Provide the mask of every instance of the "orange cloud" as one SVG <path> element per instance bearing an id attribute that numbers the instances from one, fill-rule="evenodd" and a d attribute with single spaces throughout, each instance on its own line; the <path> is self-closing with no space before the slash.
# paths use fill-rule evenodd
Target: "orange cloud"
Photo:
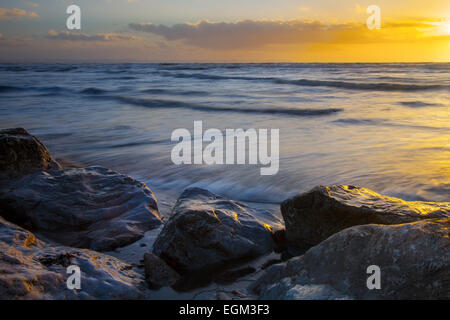
<path id="1" fill-rule="evenodd" d="M 16 8 L 10 9 L 4 8 L 0 8 L 0 19 L 11 19 L 30 18 L 38 18 L 39 16 L 37 13 L 33 12 L 28 12 L 24 10 Z"/>
<path id="2" fill-rule="evenodd" d="M 245 20 L 237 22 L 215 22 L 201 21 L 195 24 L 189 23 L 177 24 L 173 26 L 155 25 L 150 23 L 130 24 L 129 26 L 132 30 L 150 33 L 164 37 L 168 41 L 182 40 L 189 44 L 203 48 L 218 49 L 252 48 L 259 47 L 271 44 L 286 44 L 316 42 L 328 41 L 334 37 L 336 32 L 340 32 L 346 30 L 357 29 L 359 25 L 351 24 L 343 24 L 327 25 L 319 21 L 306 21 L 294 20 L 288 21 L 266 20 L 259 21 L 253 20 Z"/>
<path id="3" fill-rule="evenodd" d="M 384 23 L 381 30 L 369 30 L 364 23 L 341 23 L 327 24 L 320 21 L 302 20 L 281 21 L 273 20 L 245 20 L 237 22 L 215 22 L 201 21 L 197 23 L 184 23 L 171 26 L 155 25 L 151 23 L 132 24 L 128 25 L 132 30 L 149 33 L 163 37 L 166 41 L 181 41 L 189 45 L 207 49 L 224 50 L 247 49 L 255 49 L 271 45 L 292 45 L 326 43 L 357 44 L 404 42 L 427 38 L 432 40 L 429 33 L 435 27 L 428 21 L 396 21 Z"/>
<path id="4" fill-rule="evenodd" d="M 39 4 L 31 2 L 32 1 L 27 1 L 25 0 L 25 1 L 27 4 L 28 5 L 32 7 L 39 7 Z"/>

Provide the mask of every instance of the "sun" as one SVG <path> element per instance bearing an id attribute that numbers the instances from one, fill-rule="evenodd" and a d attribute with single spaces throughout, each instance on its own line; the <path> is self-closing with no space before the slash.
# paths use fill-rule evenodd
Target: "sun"
<path id="1" fill-rule="evenodd" d="M 446 35 L 450 35 L 450 20 L 447 19 L 437 24 L 441 34 Z"/>

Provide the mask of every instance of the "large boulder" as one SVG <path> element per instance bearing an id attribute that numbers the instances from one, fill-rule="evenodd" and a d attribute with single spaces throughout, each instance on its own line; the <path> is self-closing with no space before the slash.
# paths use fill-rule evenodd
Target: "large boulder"
<path id="1" fill-rule="evenodd" d="M 303 255 L 292 259 L 285 263 L 271 266 L 250 288 L 262 299 L 305 299 L 313 297 L 332 299 L 450 299 L 450 293 L 450 239 L 449 235 L 450 219 L 431 219 L 417 222 L 395 225 L 365 225 L 352 227 L 339 232 L 318 245 L 310 249 Z M 373 271 L 368 272 L 368 267 L 372 265 L 379 266 L 381 289 L 368 289 L 367 282 Z"/>
<path id="2" fill-rule="evenodd" d="M 0 299 L 140 299 L 146 297 L 146 287 L 142 276 L 132 271 L 132 266 L 113 257 L 85 249 L 77 249 L 59 246 L 52 246 L 36 238 L 34 234 L 5 220 L 0 217 Z M 80 289 L 68 289 L 66 282 L 69 276 L 66 268 L 71 265 L 78 266 L 81 272 Z"/>
<path id="3" fill-rule="evenodd" d="M 170 218 L 159 235 L 154 245 L 154 253 L 159 256 L 175 269 L 182 274 L 192 271 L 220 267 L 227 263 L 247 258 L 251 258 L 272 251 L 273 243 L 271 236 L 272 230 L 270 226 L 260 221 L 251 213 L 251 209 L 237 202 L 225 199 L 210 192 L 199 188 L 192 188 L 184 191 L 177 201 Z"/>
<path id="4" fill-rule="evenodd" d="M 34 173 L 15 179 L 3 180 L 0 184 L 0 215 L 8 220 L 35 232 L 42 236 L 65 245 L 102 251 L 108 251 L 137 241 L 149 230 L 159 226 L 161 222 L 156 200 L 150 189 L 144 184 L 132 178 L 101 167 L 90 167 L 86 168 L 74 168 L 48 172 L 43 171 Z"/>
<path id="5" fill-rule="evenodd" d="M 324 240 L 330 236 L 346 228 L 357 225 L 370 224 L 383 224 L 387 225 L 398 224 L 433 218 L 450 217 L 450 203 L 410 202 L 395 198 L 384 196 L 367 189 L 353 186 L 339 185 L 335 186 L 319 186 L 310 191 L 293 197 L 281 203 L 281 212 L 285 221 L 286 233 L 286 239 L 290 247 L 291 252 L 300 253 Z"/>
<path id="6" fill-rule="evenodd" d="M 31 135 L 23 128 L 16 128 L 14 129 L 10 129 L 0 130 L 0 176 L 15 176 L 43 170 L 59 169 L 60 167 L 58 163 L 54 160 L 52 158 L 48 149 L 35 137 Z"/>

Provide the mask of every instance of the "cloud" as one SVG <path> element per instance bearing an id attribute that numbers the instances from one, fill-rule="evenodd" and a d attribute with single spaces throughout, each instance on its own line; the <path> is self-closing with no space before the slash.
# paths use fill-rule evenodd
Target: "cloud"
<path id="1" fill-rule="evenodd" d="M 40 4 L 36 3 L 29 1 L 25 0 L 24 2 L 31 7 L 39 7 L 39 5 Z"/>
<path id="2" fill-rule="evenodd" d="M 366 13 L 366 8 L 361 7 L 359 4 L 355 4 L 354 8 L 354 12 L 358 14 L 365 13 Z"/>
<path id="3" fill-rule="evenodd" d="M 189 44 L 204 48 L 220 49 L 235 48 L 251 48 L 264 46 L 270 44 L 295 44 L 311 42 L 321 42 L 329 40 L 335 36 L 337 32 L 361 28 L 362 24 L 359 25 L 351 23 L 328 25 L 318 21 L 306 21 L 295 20 L 287 21 L 265 20 L 258 21 L 254 20 L 246 20 L 237 22 L 215 22 L 201 21 L 195 24 L 189 23 L 177 24 L 169 27 L 162 25 L 155 25 L 151 23 L 129 24 L 129 26 L 132 30 L 149 33 L 161 36 L 170 41 L 182 40 Z"/>
<path id="4" fill-rule="evenodd" d="M 24 10 L 16 8 L 10 9 L 4 8 L 0 8 L 0 19 L 11 19 L 30 18 L 39 18 L 38 14 L 34 12 L 28 12 Z"/>
<path id="5" fill-rule="evenodd" d="M 47 35 L 48 39 L 56 40 L 77 41 L 127 41 L 138 40 L 139 37 L 120 34 L 115 33 L 97 34 L 91 35 L 83 33 L 73 33 L 66 31 L 57 32 L 53 30 L 50 30 Z"/>
<path id="6" fill-rule="evenodd" d="M 257 49 L 271 45 L 296 45 L 325 43 L 358 44 L 396 42 L 401 43 L 428 37 L 427 33 L 433 26 L 426 20 L 385 21 L 381 30 L 372 31 L 367 28 L 365 22 L 356 23 L 352 22 L 328 24 L 320 21 L 310 20 L 292 20 L 288 21 L 270 20 L 247 20 L 235 22 L 211 22 L 203 20 L 196 23 L 184 23 L 171 26 L 157 25 L 151 23 L 129 24 L 130 28 L 135 31 L 144 32 L 163 37 L 167 41 L 180 41 L 185 44 L 201 48 L 219 50 L 252 49 Z"/>
<path id="7" fill-rule="evenodd" d="M 299 7 L 298 9 L 299 11 L 304 12 L 310 11 L 310 8 L 308 7 Z"/>

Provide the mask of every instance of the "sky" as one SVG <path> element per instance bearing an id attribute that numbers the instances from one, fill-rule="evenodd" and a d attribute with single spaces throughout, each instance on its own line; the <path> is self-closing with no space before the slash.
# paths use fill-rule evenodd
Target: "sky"
<path id="1" fill-rule="evenodd" d="M 51 0 L 0 0 L 0 62 L 450 62 L 450 0 L 338 0 L 150 0 L 79 0 L 75 1 Z M 67 6 L 77 4 L 81 10 L 81 30 L 67 30 Z M 365 23 L 370 15 L 365 10 L 371 5 L 379 6 L 381 15 L 381 29 L 369 29 Z"/>

